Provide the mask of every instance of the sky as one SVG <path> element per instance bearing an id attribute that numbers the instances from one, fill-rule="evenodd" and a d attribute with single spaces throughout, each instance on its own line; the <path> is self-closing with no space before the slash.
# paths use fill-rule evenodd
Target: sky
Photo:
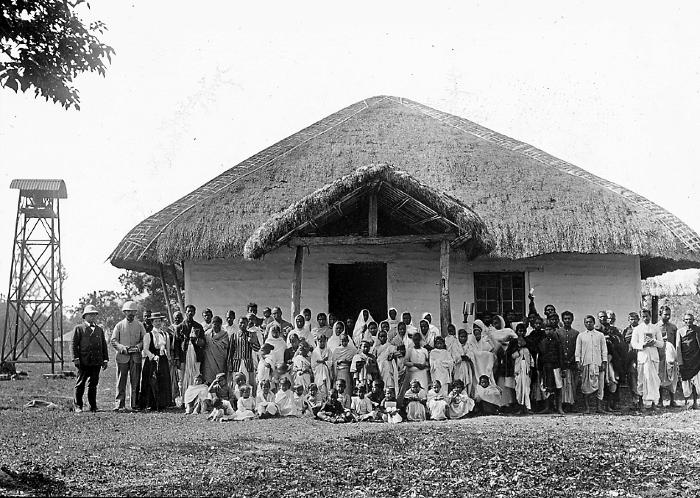
<path id="1" fill-rule="evenodd" d="M 0 88 L 0 193 L 0 293 L 6 296 L 17 196 L 9 187 L 12 178 L 63 178 L 67 183 L 68 197 L 61 205 L 63 263 L 69 276 L 63 287 L 66 307 L 94 289 L 118 289 L 118 271 L 105 260 L 132 226 L 227 169 L 277 141 L 350 104 L 374 95 L 397 95 L 460 116 L 537 147 L 650 198 L 700 232 L 699 188 L 700 124 L 700 5 L 696 2 L 448 2 L 428 8 L 426 3 L 237 2 L 93 1 L 84 18 L 104 20 L 110 30 L 102 38 L 117 51 L 104 78 L 86 74 L 75 80 L 82 99 L 80 112 Z"/>

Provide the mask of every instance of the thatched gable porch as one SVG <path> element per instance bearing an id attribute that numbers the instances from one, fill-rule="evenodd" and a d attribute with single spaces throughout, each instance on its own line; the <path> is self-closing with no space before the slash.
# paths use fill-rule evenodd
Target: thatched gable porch
<path id="1" fill-rule="evenodd" d="M 425 185 L 407 173 L 386 165 L 369 165 L 342 177 L 308 194 L 258 227 L 245 244 L 243 254 L 246 259 L 255 260 L 284 245 L 295 247 L 294 271 L 291 286 L 291 316 L 298 314 L 301 308 L 304 250 L 316 246 L 341 246 L 352 260 L 353 246 L 394 246 L 396 251 L 400 251 L 402 245 L 411 244 L 440 245 L 440 323 L 444 334 L 451 320 L 449 280 L 450 276 L 450 251 L 463 250 L 468 261 L 493 249 L 493 241 L 479 216 L 456 200 Z"/>

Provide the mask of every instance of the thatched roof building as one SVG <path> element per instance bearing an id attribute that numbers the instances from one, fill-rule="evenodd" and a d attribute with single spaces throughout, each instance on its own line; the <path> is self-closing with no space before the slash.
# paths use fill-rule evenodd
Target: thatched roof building
<path id="1" fill-rule="evenodd" d="M 390 164 L 395 182 L 405 172 L 404 186 L 415 192 L 432 192 L 444 213 L 456 218 L 455 233 L 468 232 L 479 235 L 474 254 L 490 250 L 491 257 L 517 259 L 553 253 L 610 254 L 639 255 L 642 278 L 677 268 L 697 266 L 700 261 L 700 237 L 682 221 L 648 199 L 522 142 L 506 137 L 469 121 L 400 97 L 380 96 L 358 102 L 277 143 L 232 168 L 138 224 L 124 238 L 109 257 L 114 266 L 158 274 L 159 264 L 178 264 L 182 261 L 240 257 L 255 258 L 290 239 L 306 215 L 324 215 L 318 195 L 347 195 L 364 180 L 362 176 L 348 177 L 361 167 L 375 164 Z M 487 229 L 481 230 L 479 217 Z"/>

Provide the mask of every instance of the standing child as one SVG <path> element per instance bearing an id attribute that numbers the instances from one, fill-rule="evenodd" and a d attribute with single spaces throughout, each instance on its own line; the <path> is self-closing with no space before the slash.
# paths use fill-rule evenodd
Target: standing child
<path id="1" fill-rule="evenodd" d="M 256 399 L 256 412 L 260 418 L 267 418 L 275 416 L 278 414 L 278 408 L 275 402 L 275 395 L 271 390 L 271 385 L 269 380 L 265 380 L 260 383 Z"/>
<path id="2" fill-rule="evenodd" d="M 356 387 L 363 386 L 368 387 L 371 383 L 377 370 L 376 357 L 370 353 L 371 345 L 370 341 L 361 341 L 361 351 L 354 355 L 351 363 L 350 372 L 352 373 L 354 381 Z"/>
<path id="3" fill-rule="evenodd" d="M 292 361 L 292 373 L 295 386 L 300 383 L 305 391 L 311 383 L 312 367 L 308 355 L 309 347 L 306 342 L 302 341 L 299 345 Z"/>
<path id="4" fill-rule="evenodd" d="M 271 355 L 273 348 L 273 344 L 265 343 L 261 348 L 259 353 L 260 357 L 257 367 L 256 380 L 259 386 L 264 381 L 270 381 L 272 378 L 272 374 L 274 366 L 274 361 Z"/>
<path id="5" fill-rule="evenodd" d="M 291 389 L 291 383 L 288 377 L 284 377 L 281 382 L 281 389 L 276 393 L 275 402 L 278 408 L 280 416 L 294 416 L 294 408 L 293 403 L 294 393 Z"/>
<path id="6" fill-rule="evenodd" d="M 520 414 L 526 414 L 531 408 L 530 393 L 531 381 L 531 377 L 530 373 L 533 366 L 533 360 L 525 339 L 526 325 L 520 322 L 516 327 L 517 339 L 511 340 L 506 353 L 513 359 L 514 363 L 515 395 L 515 400 L 519 407 Z"/>
<path id="7" fill-rule="evenodd" d="M 433 382 L 432 388 L 427 392 L 427 407 L 431 420 L 446 420 L 447 418 L 446 413 L 448 405 L 442 392 L 441 382 L 436 379 Z M 437 350 L 438 338 L 435 341 L 436 348 L 431 353 Z"/>
<path id="8" fill-rule="evenodd" d="M 447 351 L 446 346 L 445 339 L 439 336 L 434 339 L 434 348 L 429 352 L 430 374 L 433 381 L 437 380 L 442 390 L 441 394 L 446 395 L 449 391 L 450 384 L 452 381 L 452 375 L 455 362 L 450 352 Z"/>
<path id="9" fill-rule="evenodd" d="M 408 421 L 425 421 L 427 417 L 425 405 L 428 397 L 419 380 L 415 379 L 411 381 L 410 388 L 404 395 L 404 399 L 406 403 L 406 413 Z"/>
<path id="10" fill-rule="evenodd" d="M 452 389 L 446 398 L 448 405 L 447 413 L 450 419 L 459 419 L 464 417 L 472 411 L 475 405 L 474 401 L 465 390 L 464 383 L 458 379 L 453 382 Z"/>

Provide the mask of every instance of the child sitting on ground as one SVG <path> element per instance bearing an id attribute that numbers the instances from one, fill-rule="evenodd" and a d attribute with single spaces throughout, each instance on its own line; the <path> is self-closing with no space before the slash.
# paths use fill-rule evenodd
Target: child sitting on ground
<path id="1" fill-rule="evenodd" d="M 446 411 L 447 413 L 448 404 L 445 399 L 445 397 L 441 392 L 443 387 L 438 379 L 433 381 L 432 387 L 427 394 L 427 404 L 426 404 L 429 414 L 431 420 L 446 420 L 447 418 Z"/>
<path id="2" fill-rule="evenodd" d="M 252 419 L 256 417 L 256 407 L 255 398 L 251 397 L 252 391 L 252 387 L 248 385 L 244 385 L 240 387 L 240 396 L 237 402 L 237 408 L 234 414 L 220 419 L 222 421 L 244 421 Z"/>
<path id="3" fill-rule="evenodd" d="M 306 400 L 308 405 L 312 412 L 314 416 L 318 413 L 324 402 L 322 395 L 319 391 L 318 387 L 315 383 L 309 384 L 308 392 Z"/>
<path id="4" fill-rule="evenodd" d="M 347 385 L 345 379 L 340 379 L 336 381 L 336 388 L 339 392 L 338 399 L 341 403 L 345 410 L 349 413 L 351 406 L 351 396 L 348 394 L 346 392 Z"/>
<path id="5" fill-rule="evenodd" d="M 194 379 L 194 383 L 187 388 L 183 397 L 183 401 L 186 409 L 185 414 L 202 413 L 202 404 L 205 404 L 208 400 L 208 393 L 209 387 L 204 382 L 204 377 L 200 374 Z"/>
<path id="6" fill-rule="evenodd" d="M 354 395 L 352 398 L 352 402 L 351 411 L 355 420 L 359 422 L 366 421 L 370 421 L 375 417 L 375 412 L 371 400 L 366 397 L 366 387 L 364 385 L 354 389 Z"/>
<path id="7" fill-rule="evenodd" d="M 447 414 L 450 419 L 459 419 L 464 417 L 474 409 L 474 400 L 469 396 L 465 390 L 463 381 L 458 379 L 454 381 L 451 390 L 446 398 L 446 401 L 448 405 Z"/>
<path id="8" fill-rule="evenodd" d="M 256 399 L 256 412 L 261 419 L 277 416 L 278 412 L 278 408 L 275 402 L 275 395 L 271 390 L 271 385 L 269 380 L 265 380 L 260 383 Z"/>
<path id="9" fill-rule="evenodd" d="M 418 380 L 415 379 L 410 382 L 410 389 L 404 394 L 404 398 L 406 405 L 406 413 L 408 421 L 425 421 L 427 417 L 425 404 L 427 400 L 427 394 Z"/>
<path id="10" fill-rule="evenodd" d="M 338 390 L 334 388 L 329 391 L 329 397 L 319 411 L 317 415 L 317 418 L 324 421 L 332 423 L 344 423 L 351 420 L 346 418 L 345 410 L 338 398 Z"/>
<path id="11" fill-rule="evenodd" d="M 292 416 L 299 417 L 313 417 L 313 414 L 311 410 L 308 405 L 304 391 L 304 387 L 301 383 L 294 386 L 294 393 L 292 401 Z"/>
<path id="12" fill-rule="evenodd" d="M 477 412 L 483 415 L 494 415 L 498 414 L 499 410 L 501 395 L 500 389 L 494 385 L 490 385 L 490 380 L 488 376 L 482 375 L 479 379 L 479 384 L 476 386 L 475 397 Z"/>
<path id="13" fill-rule="evenodd" d="M 294 393 L 291 389 L 291 383 L 288 377 L 284 377 L 281 381 L 281 389 L 276 393 L 275 402 L 278 408 L 280 416 L 294 416 L 294 408 L 293 403 Z"/>
<path id="14" fill-rule="evenodd" d="M 402 418 L 399 412 L 395 394 L 395 390 L 392 386 L 385 389 L 385 395 L 380 405 L 383 421 L 393 424 L 402 422 Z"/>

